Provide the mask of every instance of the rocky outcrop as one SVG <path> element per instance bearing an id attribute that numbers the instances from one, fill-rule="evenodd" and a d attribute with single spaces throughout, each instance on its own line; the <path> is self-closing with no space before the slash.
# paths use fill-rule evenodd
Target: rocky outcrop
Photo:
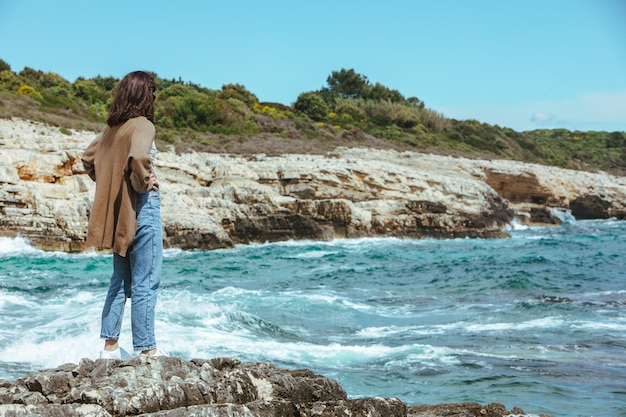
<path id="1" fill-rule="evenodd" d="M 512 414 L 521 415 L 525 413 L 518 408 L 508 412 L 502 404 L 490 404 L 484 407 L 476 403 L 466 403 L 408 407 L 397 398 L 370 398 L 350 399 L 336 380 L 328 379 L 307 370 L 284 370 L 265 363 L 242 363 L 233 358 L 197 359 L 187 361 L 177 358 L 152 358 L 137 356 L 127 361 L 82 359 L 79 364 L 66 364 L 55 369 L 38 372 L 12 382 L 0 380 L 0 417 L 68 416 L 103 417 L 115 416 L 202 417 L 396 417 L 481 416 L 499 417 Z"/>
<path id="2" fill-rule="evenodd" d="M 184 248 L 226 248 L 242 243 L 300 239 L 322 239 L 388 236 L 417 238 L 506 237 L 508 225 L 516 218 L 520 223 L 545 225 L 561 223 L 553 210 L 570 211 L 577 218 L 626 218 L 626 178 L 503 160 L 490 161 L 386 150 L 339 148 L 326 155 L 293 154 L 280 156 L 252 155 L 247 156 L 198 153 L 177 154 L 163 149 L 157 156 L 156 167 L 161 185 L 165 246 Z M 71 251 L 83 251 L 88 217 L 95 187 L 84 171 L 79 157 L 96 133 L 63 130 L 33 122 L 16 120 L 0 120 L 0 234 L 8 236 L 22 235 L 41 248 Z"/>

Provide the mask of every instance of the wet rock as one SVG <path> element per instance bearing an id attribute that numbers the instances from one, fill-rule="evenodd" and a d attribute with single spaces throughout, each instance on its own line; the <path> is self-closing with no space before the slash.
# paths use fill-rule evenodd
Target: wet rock
<path id="1" fill-rule="evenodd" d="M 615 214 L 610 211 L 612 203 L 596 195 L 581 195 L 570 202 L 570 207 L 572 215 L 577 219 L 606 219 Z"/>

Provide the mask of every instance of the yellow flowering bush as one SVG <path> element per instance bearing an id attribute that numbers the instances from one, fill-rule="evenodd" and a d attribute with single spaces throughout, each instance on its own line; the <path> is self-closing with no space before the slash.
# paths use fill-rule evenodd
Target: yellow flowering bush
<path id="1" fill-rule="evenodd" d="M 25 95 L 37 100 L 42 100 L 42 94 L 36 90 L 36 89 L 31 86 L 27 85 L 23 85 L 18 88 L 17 93 L 21 95 Z"/>
<path id="2" fill-rule="evenodd" d="M 291 113 L 292 112 L 285 112 L 273 107 L 266 104 L 262 105 L 258 103 L 254 103 L 253 107 L 253 111 L 260 114 L 271 117 L 275 119 L 288 119 Z"/>

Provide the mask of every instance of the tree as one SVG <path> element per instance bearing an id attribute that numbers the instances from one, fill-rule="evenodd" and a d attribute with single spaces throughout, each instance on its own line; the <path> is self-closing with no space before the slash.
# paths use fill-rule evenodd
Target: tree
<path id="1" fill-rule="evenodd" d="M 379 83 L 374 84 L 376 85 L 371 86 L 367 85 L 362 90 L 362 96 L 364 99 L 382 101 L 388 101 L 396 103 L 400 103 L 405 102 L 404 96 L 397 90 L 393 90 Z"/>
<path id="2" fill-rule="evenodd" d="M 312 92 L 306 92 L 299 95 L 294 105 L 295 110 L 306 115 L 315 121 L 319 121 L 323 120 L 327 117 L 329 110 L 328 106 L 324 100 L 319 94 Z"/>
<path id="3" fill-rule="evenodd" d="M 370 84 L 366 76 L 356 73 L 354 69 L 342 69 L 339 71 L 333 71 L 327 79 L 328 88 L 332 94 L 337 95 L 343 98 L 356 98 L 361 97 L 364 88 Z"/>
<path id="4" fill-rule="evenodd" d="M 424 109 L 425 105 L 423 101 L 419 100 L 417 97 L 411 96 L 413 97 L 410 97 L 406 100 L 409 105 L 413 107 L 417 107 L 421 109 Z"/>

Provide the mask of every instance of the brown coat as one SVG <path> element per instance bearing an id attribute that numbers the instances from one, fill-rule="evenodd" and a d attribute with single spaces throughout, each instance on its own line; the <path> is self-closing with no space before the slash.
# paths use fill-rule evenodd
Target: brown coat
<path id="1" fill-rule="evenodd" d="M 135 117 L 116 127 L 106 127 L 102 132 L 88 147 L 82 157 L 82 161 L 87 173 L 97 183 L 94 201 L 90 215 L 86 245 L 101 248 L 112 248 L 115 253 L 125 256 L 134 239 L 137 227 L 135 202 L 137 193 L 147 193 L 152 186 L 152 164 L 150 158 L 150 149 L 155 137 L 155 127 L 146 117 Z"/>

